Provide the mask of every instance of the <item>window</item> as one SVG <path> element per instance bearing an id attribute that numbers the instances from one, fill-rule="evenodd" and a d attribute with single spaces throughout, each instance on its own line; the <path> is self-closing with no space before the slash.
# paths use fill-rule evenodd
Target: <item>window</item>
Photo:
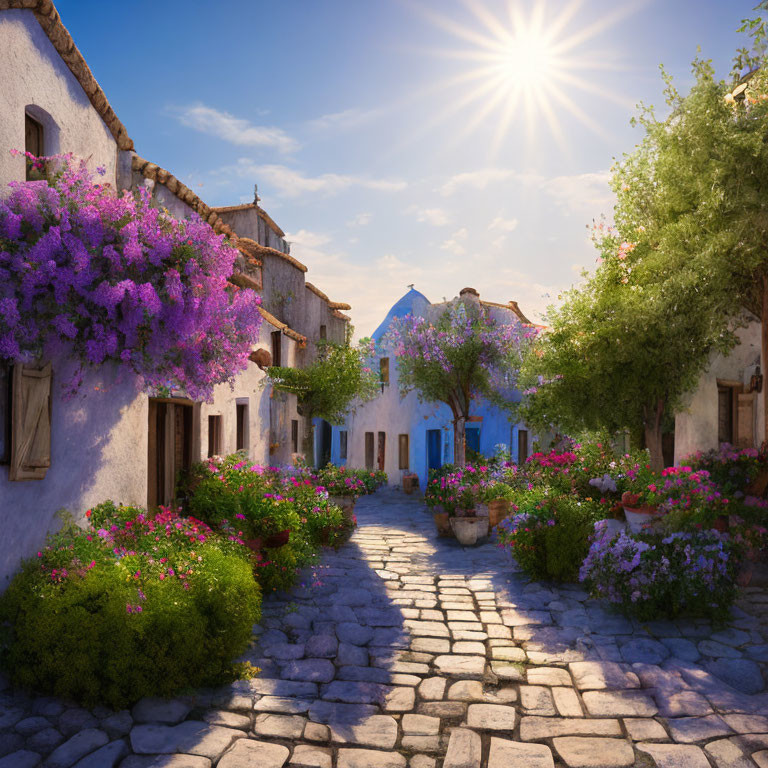
<path id="1" fill-rule="evenodd" d="M 374 432 L 365 432 L 365 465 L 367 469 L 373 469 L 374 465 Z"/>
<path id="2" fill-rule="evenodd" d="M 25 114 L 25 150 L 36 156 L 44 156 L 44 151 L 43 128 L 42 124 L 32 118 L 29 114 Z M 38 178 L 31 163 L 27 162 L 26 180 L 29 180 Z"/>
<path id="3" fill-rule="evenodd" d="M 378 434 L 378 441 L 377 464 L 379 470 L 383 471 L 385 468 L 386 437 L 386 433 L 380 431 Z"/>
<path id="4" fill-rule="evenodd" d="M 208 455 L 209 457 L 221 454 L 221 449 L 222 417 L 219 415 L 209 415 L 208 420 Z"/>
<path id="5" fill-rule="evenodd" d="M 346 460 L 347 458 L 348 434 L 346 430 L 341 430 L 339 433 L 339 453 L 340 459 Z"/>
<path id="6" fill-rule="evenodd" d="M 389 358 L 385 357 L 380 359 L 379 363 L 380 367 L 380 377 L 382 392 L 384 391 L 384 387 L 389 385 L 390 381 L 390 377 Z"/>
<path id="7" fill-rule="evenodd" d="M 299 424 L 298 420 L 294 419 L 291 422 L 291 439 L 292 453 L 298 453 L 299 431 Z"/>
<path id="8" fill-rule="evenodd" d="M 282 350 L 282 332 L 278 330 L 271 333 L 272 353 L 272 366 L 278 367 L 282 366 L 282 358 L 281 354 Z"/>
<path id="9" fill-rule="evenodd" d="M 327 327 L 325 324 L 321 324 L 323 325 L 320 325 L 319 333 L 319 337 L 322 341 L 323 340 L 327 339 Z"/>
<path id="10" fill-rule="evenodd" d="M 399 457 L 399 469 L 404 470 L 409 470 L 409 434 L 400 434 L 398 439 Z"/>
<path id="11" fill-rule="evenodd" d="M 248 404 L 239 402 L 236 405 L 236 451 L 247 449 L 248 435 Z"/>
<path id="12" fill-rule="evenodd" d="M 517 463 L 522 464 L 528 457 L 528 431 L 524 429 L 518 429 L 518 454 Z"/>

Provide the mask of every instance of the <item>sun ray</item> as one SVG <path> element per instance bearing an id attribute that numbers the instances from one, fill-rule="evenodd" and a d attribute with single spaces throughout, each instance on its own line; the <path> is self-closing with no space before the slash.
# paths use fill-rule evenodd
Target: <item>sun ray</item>
<path id="1" fill-rule="evenodd" d="M 609 13 L 581 27 L 575 26 L 585 0 L 570 0 L 554 13 L 545 0 L 504 0 L 504 14 L 500 16 L 490 8 L 488 0 L 460 0 L 477 26 L 452 19 L 419 5 L 419 10 L 441 28 L 466 44 L 460 48 L 440 51 L 437 55 L 478 65 L 439 85 L 439 89 L 469 87 L 470 91 L 433 118 L 423 133 L 433 131 L 441 121 L 451 119 L 462 110 L 473 110 L 455 131 L 456 142 L 461 141 L 490 120 L 497 120 L 490 144 L 493 155 L 500 150 L 506 134 L 514 122 L 522 120 L 529 142 L 535 143 L 544 125 L 559 148 L 566 152 L 567 137 L 563 124 L 566 117 L 572 117 L 599 136 L 606 138 L 605 128 L 582 107 L 573 96 L 574 91 L 592 95 L 627 108 L 633 107 L 627 99 L 578 73 L 620 69 L 615 53 L 584 47 L 646 4 L 651 0 L 630 0 L 619 4 Z"/>

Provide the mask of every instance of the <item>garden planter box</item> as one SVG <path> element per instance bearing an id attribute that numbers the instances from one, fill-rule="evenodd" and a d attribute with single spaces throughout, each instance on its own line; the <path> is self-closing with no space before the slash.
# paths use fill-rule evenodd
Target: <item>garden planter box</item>
<path id="1" fill-rule="evenodd" d="M 352 520 L 356 501 L 356 497 L 352 496 L 329 496 L 329 502 L 336 506 L 340 507 L 346 519 Z"/>
<path id="2" fill-rule="evenodd" d="M 509 515 L 511 511 L 511 501 L 504 499 L 494 499 L 488 503 L 489 517 L 489 526 L 492 528 L 496 527 L 499 523 Z"/>
<path id="3" fill-rule="evenodd" d="M 411 494 L 419 488 L 419 479 L 417 474 L 412 474 L 403 476 L 402 485 L 403 492 L 407 494 Z"/>
<path id="4" fill-rule="evenodd" d="M 630 507 L 624 506 L 625 517 L 629 528 L 632 533 L 642 533 L 645 526 L 659 519 L 664 515 L 655 507 Z"/>
<path id="5" fill-rule="evenodd" d="M 476 544 L 478 540 L 488 535 L 489 527 L 487 517 L 450 517 L 450 524 L 456 538 L 464 546 L 472 546 Z"/>

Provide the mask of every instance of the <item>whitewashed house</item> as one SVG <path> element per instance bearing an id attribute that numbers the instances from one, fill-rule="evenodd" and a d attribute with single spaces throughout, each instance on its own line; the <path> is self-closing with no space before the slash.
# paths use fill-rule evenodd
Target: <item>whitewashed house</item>
<path id="1" fill-rule="evenodd" d="M 299 448 L 301 424 L 294 398 L 273 394 L 263 369 L 273 363 L 298 367 L 314 359 L 314 342 L 323 337 L 343 341 L 349 318 L 339 311 L 350 306 L 335 302 L 305 280 L 306 267 L 291 257 L 282 231 L 258 204 L 213 209 L 168 171 L 138 156 L 131 140 L 49 0 L 0 0 L 0 195 L 6 194 L 9 182 L 26 178 L 26 160 L 10 153 L 14 148 L 42 155 L 70 152 L 106 169 L 104 181 L 119 190 L 144 186 L 151 189 L 154 199 L 178 218 L 198 215 L 237 245 L 241 255 L 232 282 L 262 294 L 262 327 L 249 366 L 233 387 L 217 386 L 212 403 L 192 402 L 180 392 L 169 398 L 151 398 L 137 390 L 136 383 L 107 365 L 89 372 L 75 400 L 63 401 L 58 386 L 73 363 L 66 360 L 45 361 L 41 366 L 0 365 L 0 512 L 4 524 L 0 543 L 0 591 L 18 567 L 21 558 L 32 555 L 43 543 L 58 510 L 65 507 L 77 516 L 104 499 L 149 506 L 172 502 L 177 472 L 210 455 L 246 450 L 253 459 L 265 463 L 286 463 Z"/>

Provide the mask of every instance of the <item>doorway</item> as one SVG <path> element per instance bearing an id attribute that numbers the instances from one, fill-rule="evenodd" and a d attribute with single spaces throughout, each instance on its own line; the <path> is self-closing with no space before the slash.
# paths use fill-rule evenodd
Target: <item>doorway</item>
<path id="1" fill-rule="evenodd" d="M 438 469 L 442 466 L 441 455 L 441 431 L 438 429 L 427 430 L 427 437 L 428 469 Z"/>
<path id="2" fill-rule="evenodd" d="M 191 468 L 193 453 L 193 428 L 194 410 L 192 402 L 150 399 L 149 404 L 148 433 L 148 458 L 147 505 L 149 509 L 172 504 L 176 496 L 176 485 L 181 476 Z"/>
<path id="3" fill-rule="evenodd" d="M 386 433 L 381 430 L 378 434 L 377 466 L 380 471 L 384 471 L 385 467 L 386 453 Z"/>
<path id="4" fill-rule="evenodd" d="M 331 460 L 332 432 L 332 428 L 329 422 L 321 419 L 318 426 L 318 439 L 317 460 L 319 468 L 325 467 Z"/>

